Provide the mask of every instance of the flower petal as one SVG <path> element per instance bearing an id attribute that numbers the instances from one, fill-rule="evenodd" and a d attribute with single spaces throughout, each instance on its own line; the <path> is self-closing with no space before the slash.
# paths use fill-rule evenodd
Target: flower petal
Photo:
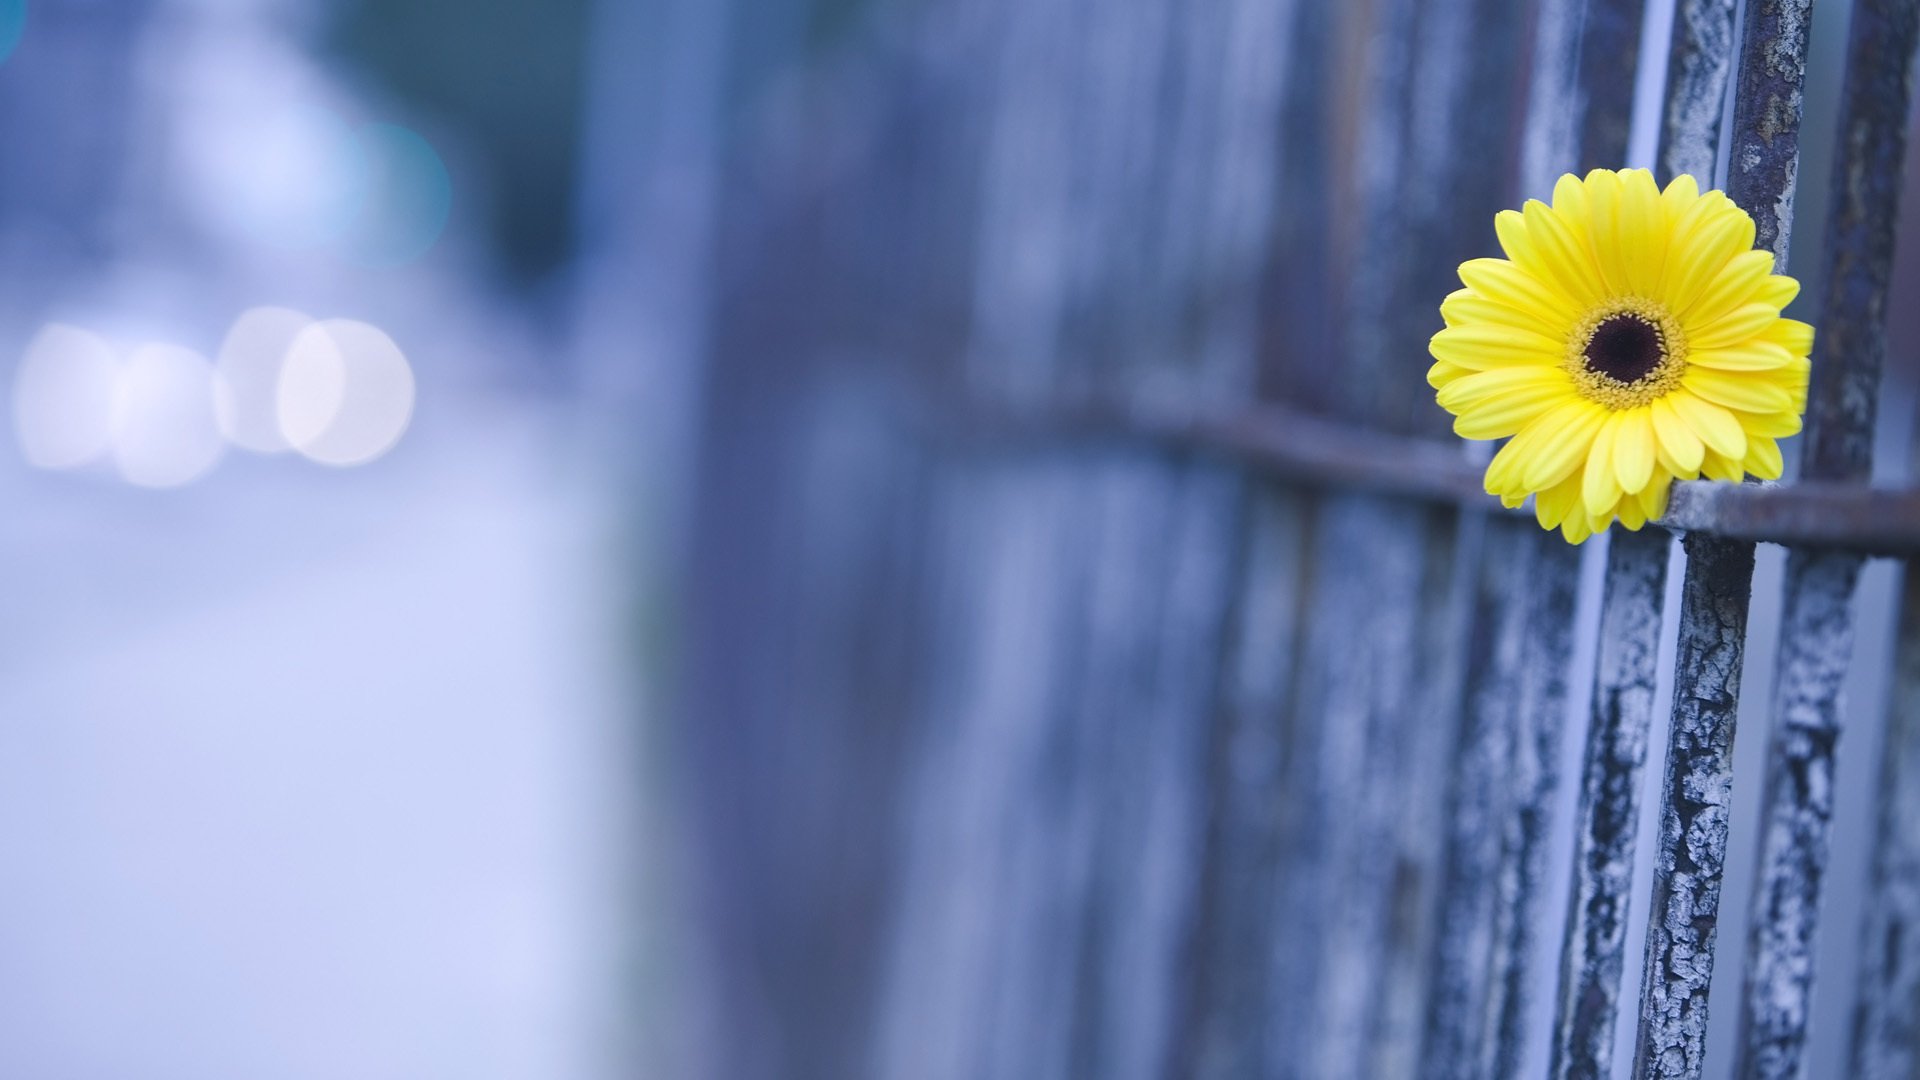
<path id="1" fill-rule="evenodd" d="M 1705 448 L 1699 436 L 1690 425 L 1677 414 L 1669 395 L 1654 400 L 1650 406 L 1650 420 L 1657 439 L 1657 450 L 1677 471 L 1685 475 L 1697 475 Z"/>
<path id="2" fill-rule="evenodd" d="M 1695 349 L 1712 349 L 1742 344 L 1760 335 L 1780 321 L 1777 310 L 1763 303 L 1750 303 L 1741 305 L 1709 324 L 1685 324 L 1689 347 Z"/>
<path id="3" fill-rule="evenodd" d="M 1685 311 L 1734 255 L 1753 247 L 1754 222 L 1721 192 L 1713 191 L 1705 194 L 1690 207 L 1674 229 L 1665 291 L 1670 310 Z"/>
<path id="4" fill-rule="evenodd" d="M 1687 355 L 1688 364 L 1729 372 L 1748 372 L 1771 371 L 1788 368 L 1793 359 L 1783 346 L 1762 340 L 1754 339 L 1735 346 L 1690 351 Z"/>
<path id="5" fill-rule="evenodd" d="M 1746 472 L 1762 479 L 1771 480 L 1779 479 L 1783 471 L 1783 460 L 1777 442 L 1771 438 L 1756 437 L 1748 439 L 1748 451 L 1742 464 Z"/>
<path id="6" fill-rule="evenodd" d="M 1583 478 L 1582 501 L 1589 514 L 1597 517 L 1608 512 L 1618 500 L 1622 493 L 1613 458 L 1613 449 L 1623 413 L 1616 412 L 1609 415 L 1594 437 L 1586 463 Z"/>
<path id="7" fill-rule="evenodd" d="M 1524 311 L 1535 312 L 1572 324 L 1580 315 L 1584 308 L 1553 285 L 1534 278 L 1515 264 L 1503 259 L 1482 258 L 1467 261 L 1460 266 L 1459 275 L 1462 281 L 1477 293 L 1496 303 Z"/>
<path id="8" fill-rule="evenodd" d="M 1650 484 L 1636 497 L 1644 514 L 1648 520 L 1657 520 L 1665 514 L 1668 502 L 1673 477 L 1665 474 L 1657 473 Z"/>
<path id="9" fill-rule="evenodd" d="M 1625 294 L 1634 291 L 1630 281 L 1628 265 L 1629 253 L 1621 241 L 1624 194 L 1619 175 L 1611 170 L 1593 169 L 1587 175 L 1584 182 L 1587 208 L 1590 219 L 1590 239 L 1591 250 L 1604 287 L 1609 295 Z"/>
<path id="10" fill-rule="evenodd" d="M 1782 318 L 1771 324 L 1761 336 L 1766 340 L 1780 344 L 1796 357 L 1804 357 L 1810 355 L 1815 335 L 1814 327 L 1807 323 L 1796 319 Z"/>
<path id="11" fill-rule="evenodd" d="M 1784 274 L 1771 274 L 1762 284 L 1754 298 L 1777 308 L 1783 309 L 1795 299 L 1800 292 L 1801 286 L 1797 279 Z"/>
<path id="12" fill-rule="evenodd" d="M 1743 479 L 1743 471 L 1736 459 L 1731 459 L 1709 450 L 1703 461 L 1702 473 L 1710 479 L 1724 482 L 1737 483 Z"/>
<path id="13" fill-rule="evenodd" d="M 1660 195 L 1660 201 L 1669 234 L 1686 213 L 1700 197 L 1698 182 L 1690 174 L 1680 174 L 1672 179 Z"/>
<path id="14" fill-rule="evenodd" d="M 1560 290 L 1575 301 L 1581 309 L 1591 307 L 1608 294 L 1582 236 L 1565 219 L 1563 215 L 1537 200 L 1529 200 L 1524 210 L 1528 236 L 1540 258 Z"/>
<path id="15" fill-rule="evenodd" d="M 1490 324 L 1475 325 L 1448 327 L 1436 333 L 1430 341 L 1429 351 L 1435 358 L 1475 370 L 1522 365 L 1549 366 L 1560 364 L 1565 353 L 1552 342 L 1526 331 Z"/>
<path id="16" fill-rule="evenodd" d="M 1480 440 L 1500 438 L 1512 435 L 1550 408 L 1572 396 L 1571 384 L 1563 370 L 1556 368 L 1507 369 L 1480 373 L 1452 384 L 1440 396 L 1442 406 L 1458 415 L 1453 430 L 1463 438 Z M 1535 372 L 1557 377 L 1524 382 L 1507 379 L 1488 385 L 1488 378 L 1513 374 L 1529 374 Z"/>
<path id="17" fill-rule="evenodd" d="M 1536 494 L 1534 498 L 1535 517 L 1543 528 L 1552 529 L 1560 525 L 1574 509 L 1578 503 L 1581 489 L 1582 477 L 1576 473 L 1571 473 L 1557 484 Z"/>
<path id="18" fill-rule="evenodd" d="M 1655 438 L 1649 410 L 1643 407 L 1623 411 L 1617 414 L 1614 422 L 1613 467 L 1622 491 L 1630 495 L 1643 491 L 1652 478 L 1656 458 Z"/>
<path id="19" fill-rule="evenodd" d="M 1581 399 L 1553 409 L 1532 423 L 1522 434 L 1539 430 L 1537 438 L 1530 444 L 1528 457 L 1521 471 L 1522 482 L 1527 490 L 1539 491 L 1559 482 L 1575 471 L 1592 447 L 1595 436 L 1609 414 L 1608 410 L 1594 402 Z"/>
<path id="20" fill-rule="evenodd" d="M 1758 299 L 1757 295 L 1772 271 L 1773 257 L 1769 251 L 1746 251 L 1734 255 L 1715 277 L 1709 281 L 1689 308 L 1675 313 L 1688 325 L 1709 325 L 1731 314 L 1744 303 L 1757 302 L 1777 313 L 1780 306 Z"/>
<path id="21" fill-rule="evenodd" d="M 1650 171 L 1643 169 L 1627 169 L 1620 173 L 1623 201 L 1618 235 L 1631 290 L 1641 296 L 1658 295 L 1663 284 L 1669 232 L 1665 227 L 1661 207 L 1661 194 Z"/>
<path id="22" fill-rule="evenodd" d="M 1744 432 L 1733 413 L 1720 406 L 1697 397 L 1684 388 L 1667 395 L 1662 399 L 1669 402 L 1676 413 L 1699 437 L 1709 451 L 1730 459 L 1738 459 L 1744 456 L 1746 439 Z"/>
<path id="23" fill-rule="evenodd" d="M 1682 386 L 1699 397 L 1726 407 L 1746 412 L 1762 413 L 1792 411 L 1792 394 L 1785 388 L 1758 377 L 1730 373 L 1704 368 L 1690 368 L 1681 379 Z"/>
<path id="24" fill-rule="evenodd" d="M 1470 289 L 1463 288 L 1449 295 L 1440 308 L 1442 317 L 1448 327 L 1482 324 L 1497 324 L 1533 333 L 1551 340 L 1563 341 L 1568 334 L 1567 326 L 1553 321 L 1542 313 L 1522 311 L 1491 300 Z"/>
<path id="25" fill-rule="evenodd" d="M 1776 439 L 1785 438 L 1799 433 L 1803 427 L 1802 417 L 1794 412 L 1760 414 L 1736 413 L 1737 419 L 1750 437 L 1762 437 Z"/>

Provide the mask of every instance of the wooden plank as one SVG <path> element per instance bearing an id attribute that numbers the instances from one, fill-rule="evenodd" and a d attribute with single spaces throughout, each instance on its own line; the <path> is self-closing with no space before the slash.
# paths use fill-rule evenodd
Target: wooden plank
<path id="1" fill-rule="evenodd" d="M 1634 1066 L 1634 1077 L 1697 1080 L 1703 1061 L 1708 1002 L 1731 797 L 1733 743 L 1754 562 L 1754 544 L 1690 533 L 1680 601 L 1680 625 L 1644 956 Z M 1675 9 L 1660 159 L 1667 177 L 1688 173 L 1704 184 L 1715 175 L 1725 96 L 1733 73 L 1735 8 L 1732 0 L 1680 0 Z"/>
<path id="2" fill-rule="evenodd" d="M 1764 796 L 1760 865 L 1749 944 L 1750 960 L 1744 1004 L 1739 1075 L 1756 1080 L 1783 1080 L 1801 1075 L 1814 972 L 1813 950 L 1828 850 L 1833 760 L 1843 714 L 1839 691 L 1853 645 L 1851 599 L 1862 561 L 1856 554 L 1802 548 L 1789 554 L 1773 735 Z M 1828 271 L 1820 321 L 1829 336 L 1818 343 L 1802 474 L 1815 482 L 1863 482 L 1871 469 L 1871 439 L 1882 358 L 1887 283 L 1890 274 L 1916 30 L 1912 0 L 1860 0 L 1850 28 L 1829 232 Z M 1797 105 L 1799 65 L 1775 63 L 1762 87 L 1768 100 Z M 1790 59 L 1804 53 L 1806 11 L 1780 8 L 1775 25 Z M 1784 257 L 1787 229 L 1782 221 L 1774 247 L 1777 260 Z M 1777 149 L 1768 148 L 1777 161 L 1756 171 L 1762 177 L 1781 173 Z M 1784 197 L 1791 198 L 1790 157 L 1785 162 Z"/>
<path id="3" fill-rule="evenodd" d="M 1560 780 L 1560 758 L 1571 696 L 1575 611 L 1581 562 L 1580 548 L 1557 542 L 1557 537 L 1530 535 L 1534 559 L 1528 578 L 1527 630 L 1520 677 L 1519 724 L 1508 774 L 1515 790 L 1504 828 L 1492 967 L 1496 980 L 1488 1014 L 1493 1033 L 1491 1059 L 1485 1076 L 1520 1077 L 1527 1043 L 1535 955 L 1543 933 L 1545 882 L 1549 837 Z M 1517 527 L 1529 531 L 1533 526 L 1523 521 Z"/>
<path id="4" fill-rule="evenodd" d="M 1249 502 L 1242 578 L 1212 752 L 1211 803 L 1197 922 L 1191 947 L 1194 969 L 1183 1044 L 1176 1056 L 1176 1072 L 1207 1080 L 1272 1074 L 1275 1070 L 1266 1033 L 1275 987 L 1274 938 L 1282 872 L 1281 811 L 1286 799 L 1284 722 L 1294 676 L 1293 658 L 1302 632 L 1306 517 L 1303 497 L 1278 484 L 1262 484 Z"/>
<path id="5" fill-rule="evenodd" d="M 1693 534 L 1686 538 L 1687 564 L 1684 578 L 1672 717 L 1663 784 L 1642 988 L 1641 1018 L 1634 1067 L 1636 1077 L 1697 1078 L 1703 1065 L 1708 1001 L 1731 802 L 1732 756 L 1754 562 L 1754 545 Z"/>
<path id="6" fill-rule="evenodd" d="M 1476 570 L 1465 704 L 1452 769 L 1446 868 L 1421 1077 L 1431 1080 L 1480 1077 L 1486 1052 L 1484 1022 L 1494 994 L 1496 926 L 1504 831 L 1514 797 L 1506 782 L 1514 756 L 1526 647 L 1528 564 L 1534 545 L 1528 522 L 1498 520 L 1490 522 Z"/>
<path id="7" fill-rule="evenodd" d="M 1920 577 L 1910 565 L 1905 574 L 1893 690 L 1880 761 L 1878 805 L 1871 876 L 1862 928 L 1861 963 L 1854 1008 L 1851 1076 L 1858 1080 L 1907 1080 L 1920 1073 L 1920 910 Z"/>
<path id="8" fill-rule="evenodd" d="M 1583 770 L 1574 866 L 1574 882 L 1562 958 L 1551 1071 L 1554 1078 L 1604 1077 L 1609 1074 L 1625 944 L 1628 898 L 1638 821 L 1639 797 L 1654 699 L 1660 605 L 1664 595 L 1670 537 L 1661 530 L 1617 531 L 1609 551 L 1596 681 Z"/>

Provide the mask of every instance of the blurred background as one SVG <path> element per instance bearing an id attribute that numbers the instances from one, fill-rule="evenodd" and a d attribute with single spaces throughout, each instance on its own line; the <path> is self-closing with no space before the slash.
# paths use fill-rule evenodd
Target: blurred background
<path id="1" fill-rule="evenodd" d="M 1316 602 L 1313 578 L 1262 576 L 1338 511 L 1263 488 L 1227 464 L 1055 429 L 1062 409 L 1166 419 L 1209 404 L 1267 401 L 1413 436 L 1447 431 L 1419 374 L 1453 263 L 1492 251 L 1491 213 L 1524 195 L 1527 71 L 1548 2 L 1009 0 L 0 0 L 0 575 L 0 1076 L 25 1080 L 510 1080 L 1398 1075 L 1390 1065 L 1327 1065 L 1423 1009 L 1415 976 L 1349 992 L 1351 1030 L 1296 1007 L 1310 976 L 1287 965 L 1323 881 L 1365 881 L 1366 832 L 1303 815 L 1299 733 L 1344 715 L 1259 661 L 1292 651 L 1296 624 L 1246 618 L 1262 602 L 1317 619 L 1342 594 L 1391 612 L 1446 556 L 1386 552 Z M 1395 895 L 1432 896 L 1449 758 L 1444 675 L 1410 674 L 1408 787 L 1383 829 L 1412 836 Z M 1870 805 L 1867 780 L 1840 807 L 1831 978 L 1846 985 Z M 1857 748 L 1871 748 L 1884 704 L 1893 568 L 1875 566 L 1859 646 Z M 1672 2 L 1648 0 L 1629 163 L 1651 164 Z M 1904 478 L 1914 333 L 1897 336 L 1882 441 L 1888 483 Z M 1807 115 L 1833 114 L 1847 4 L 1822 0 Z M 1800 220 L 1822 221 L 1829 124 L 1809 119 Z M 1276 878 L 1238 869 L 1324 825 L 1324 859 Z M 1749 686 L 1778 614 L 1779 552 L 1762 552 Z M 1726 1047 L 1740 964 L 1727 949 L 1716 986 L 1716 1048 Z M 1753 783 L 1736 812 L 1734 882 L 1751 874 Z M 1386 619 L 1339 625 L 1384 650 L 1413 631 Z M 1582 642 L 1592 640 L 1599 544 L 1587 553 Z M 1845 995 L 1815 1034 L 1839 1061 Z M 1255 939 L 1278 960 L 1256 972 L 1229 955 Z M 1795 270 L 1813 277 L 1819 230 L 1804 229 Z M 1585 696 L 1577 689 L 1565 772 L 1574 775 Z M 1373 122 L 1387 93 L 1405 99 L 1393 132 Z M 1743 728 L 1764 732 L 1767 694 L 1751 693 Z M 1730 901 L 1722 941 L 1740 942 L 1745 908 Z M 1759 737 L 1743 741 L 1743 777 L 1759 775 Z"/>

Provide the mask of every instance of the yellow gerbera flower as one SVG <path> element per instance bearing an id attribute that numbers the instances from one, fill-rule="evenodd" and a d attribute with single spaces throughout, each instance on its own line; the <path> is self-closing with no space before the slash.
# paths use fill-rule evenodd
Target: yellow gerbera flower
<path id="1" fill-rule="evenodd" d="M 1633 530 L 1662 514 L 1674 479 L 1779 478 L 1783 464 L 1777 440 L 1801 430 L 1814 328 L 1779 314 L 1800 288 L 1793 278 L 1772 273 L 1772 255 L 1753 249 L 1755 223 L 1720 191 L 1699 192 L 1695 179 L 1682 175 L 1661 191 L 1647 170 L 1594 170 L 1583 180 L 1567 174 L 1554 187 L 1552 206 L 1534 200 L 1496 216 L 1497 235 L 1507 259 L 1474 259 L 1459 267 L 1464 288 L 1449 295 L 1440 308 L 1447 327 L 1432 337 L 1429 381 L 1465 439 L 1511 438 L 1486 468 L 1485 489 L 1515 508 L 1531 495 L 1539 522 L 1577 544 L 1617 519 Z"/>

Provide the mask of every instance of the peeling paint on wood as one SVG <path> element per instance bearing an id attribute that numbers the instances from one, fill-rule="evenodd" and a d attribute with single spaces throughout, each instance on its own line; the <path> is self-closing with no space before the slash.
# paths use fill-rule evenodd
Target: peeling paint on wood
<path id="1" fill-rule="evenodd" d="M 1598 661 L 1575 841 L 1574 883 L 1562 960 L 1550 1076 L 1557 1080 L 1600 1080 L 1609 1075 L 1621 978 L 1640 792 L 1655 693 L 1656 649 L 1671 537 L 1658 528 L 1632 532 L 1616 529 L 1609 552 Z"/>
<path id="2" fill-rule="evenodd" d="M 1879 801 L 1869 893 L 1862 926 L 1861 967 L 1857 986 L 1853 1027 L 1852 1075 L 1855 1080 L 1909 1080 L 1920 1073 L 1920 930 L 1920 575 L 1909 565 L 1905 575 L 1894 686 L 1881 757 Z"/>
<path id="3" fill-rule="evenodd" d="M 1736 0 L 1678 0 L 1675 6 L 1666 88 L 1666 102 L 1659 160 L 1662 183 L 1682 174 L 1694 176 L 1703 189 L 1713 186 L 1727 90 L 1733 69 Z"/>
<path id="4" fill-rule="evenodd" d="M 1800 1077 L 1814 970 L 1813 951 L 1832 809 L 1833 756 L 1840 731 L 1840 689 L 1852 648 L 1851 599 L 1862 560 L 1856 555 L 1802 549 L 1790 553 L 1781 635 L 1773 735 L 1764 790 L 1761 850 L 1750 937 L 1738 1076 L 1745 1080 L 1796 1080 Z"/>
<path id="5" fill-rule="evenodd" d="M 1707 1011 L 1731 805 L 1732 755 L 1754 562 L 1753 544 L 1691 535 L 1685 541 L 1688 558 L 1684 579 L 1670 740 L 1667 752 L 1643 973 L 1641 1017 L 1634 1070 L 1635 1078 L 1698 1080 L 1703 1064 Z"/>
<path id="6" fill-rule="evenodd" d="M 1527 631 L 1520 678 L 1518 727 L 1509 774 L 1515 795 L 1504 828 L 1492 967 L 1495 979 L 1488 1020 L 1492 1035 L 1491 1059 L 1482 1075 L 1504 1078 L 1520 1076 L 1527 1040 L 1533 966 L 1546 915 L 1543 905 L 1549 839 L 1548 830 L 1560 781 L 1560 755 L 1570 701 L 1575 609 L 1581 561 L 1579 549 L 1550 534 L 1533 534 L 1531 525 L 1520 523 L 1533 550 L 1528 581 Z"/>

